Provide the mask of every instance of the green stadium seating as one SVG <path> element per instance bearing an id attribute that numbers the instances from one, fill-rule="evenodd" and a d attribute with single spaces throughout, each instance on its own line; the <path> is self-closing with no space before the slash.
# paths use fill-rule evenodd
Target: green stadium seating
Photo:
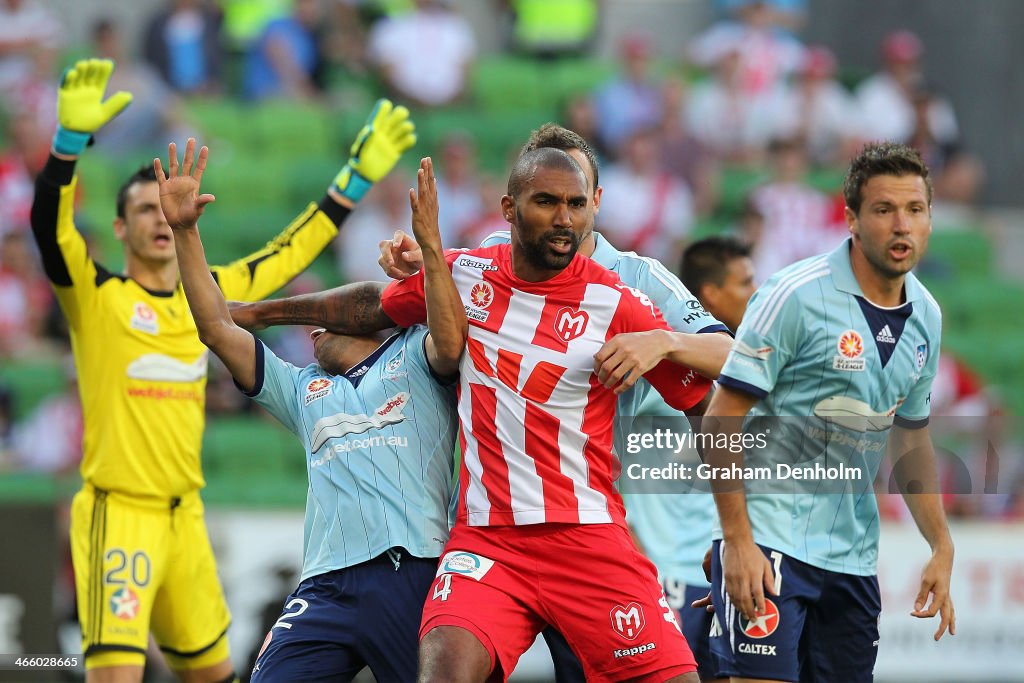
<path id="1" fill-rule="evenodd" d="M 530 111 L 544 106 L 549 94 L 546 88 L 550 80 L 545 71 L 545 65 L 534 60 L 514 57 L 488 56 L 477 59 L 470 75 L 470 90 L 474 100 L 487 112 L 508 111 Z"/>
<path id="2" fill-rule="evenodd" d="M 64 361 L 60 359 L 51 360 L 20 360 L 16 362 L 6 361 L 0 365 L 0 384 L 13 391 L 15 420 L 21 420 L 28 416 L 36 406 L 49 396 L 62 392 L 67 382 Z"/>
<path id="3" fill-rule="evenodd" d="M 203 442 L 203 468 L 208 484 L 204 497 L 209 503 L 228 502 L 241 505 L 299 505 L 303 503 L 307 480 L 302 446 L 296 437 L 272 420 L 249 417 L 221 417 L 208 420 Z"/>

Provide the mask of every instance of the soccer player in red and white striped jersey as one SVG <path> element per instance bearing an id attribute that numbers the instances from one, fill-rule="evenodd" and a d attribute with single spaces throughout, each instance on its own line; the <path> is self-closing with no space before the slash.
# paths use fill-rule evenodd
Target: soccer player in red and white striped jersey
<path id="1" fill-rule="evenodd" d="M 622 284 L 616 275 L 576 253 L 586 222 L 588 184 L 580 167 L 562 151 L 545 148 L 524 154 L 513 170 L 501 208 L 513 228 L 512 244 L 450 253 L 448 259 L 469 320 L 469 337 L 461 368 L 460 391 L 463 455 L 458 519 L 427 602 L 421 632 L 421 681 L 479 681 L 506 678 L 543 626 L 550 623 L 563 632 L 584 664 L 588 680 L 695 680 L 695 663 L 661 590 L 653 565 L 637 551 L 626 530 L 622 502 L 613 485 L 619 462 L 611 450 L 616 394 L 601 384 L 594 369 L 594 356 L 614 334 L 669 328 L 647 296 Z M 663 361 L 644 376 L 680 411 L 691 407 L 705 397 L 711 382 L 688 369 Z M 402 326 L 426 319 L 422 277 L 413 277 L 388 285 L 381 302 L 384 313 Z"/>

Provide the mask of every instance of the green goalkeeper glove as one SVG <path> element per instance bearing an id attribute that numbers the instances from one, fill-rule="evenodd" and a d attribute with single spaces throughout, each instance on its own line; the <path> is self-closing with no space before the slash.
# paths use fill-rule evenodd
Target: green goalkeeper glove
<path id="1" fill-rule="evenodd" d="M 409 118 L 409 110 L 403 106 L 394 107 L 393 103 L 386 99 L 379 99 L 350 149 L 351 157 L 335 178 L 331 188 L 354 203 L 358 202 L 372 186 L 391 171 L 403 153 L 416 143 L 415 126 Z"/>
<path id="2" fill-rule="evenodd" d="M 122 91 L 115 93 L 105 101 L 101 101 L 114 65 L 111 60 L 92 59 L 78 61 L 73 67 L 65 71 L 58 93 L 58 126 L 53 142 L 54 152 L 69 155 L 79 155 L 87 145 L 92 135 L 127 107 L 133 98 L 130 93 Z"/>

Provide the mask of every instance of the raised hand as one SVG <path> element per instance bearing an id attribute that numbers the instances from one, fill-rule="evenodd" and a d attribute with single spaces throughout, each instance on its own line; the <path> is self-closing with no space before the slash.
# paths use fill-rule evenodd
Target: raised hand
<path id="1" fill-rule="evenodd" d="M 390 100 L 382 99 L 377 101 L 364 126 L 357 136 L 350 150 L 351 157 L 335 178 L 330 190 L 353 204 L 361 200 L 368 190 L 391 171 L 403 153 L 416 143 L 415 126 L 409 118 L 409 110 L 403 106 L 395 107 Z"/>
<path id="2" fill-rule="evenodd" d="M 379 243 L 380 255 L 378 262 L 381 268 L 388 277 L 401 280 L 413 275 L 423 267 L 422 253 L 419 246 L 413 238 L 402 230 L 396 230 L 393 239 L 384 240 Z"/>
<path id="3" fill-rule="evenodd" d="M 194 155 L 196 142 L 194 138 L 188 138 L 184 157 L 179 175 L 179 169 L 175 143 L 171 142 L 168 146 L 169 163 L 167 176 L 165 175 L 159 158 L 154 159 L 154 168 L 159 188 L 161 207 L 169 226 L 174 230 L 194 229 L 207 204 L 216 200 L 213 194 L 199 194 L 201 179 L 206 167 L 209 149 L 204 145 L 199 151 L 198 158 Z"/>
<path id="4" fill-rule="evenodd" d="M 432 161 L 431 157 L 426 157 L 421 160 L 420 168 L 417 173 L 417 190 L 410 189 L 409 194 L 412 213 L 412 227 L 415 238 L 419 244 L 421 250 L 432 250 L 439 253 L 442 249 L 438 220 L 438 205 L 436 185 Z"/>
<path id="5" fill-rule="evenodd" d="M 132 100 L 132 94 L 120 90 L 105 101 L 101 101 L 114 66 L 111 60 L 92 59 L 78 61 L 75 65 L 65 71 L 58 93 L 57 107 L 58 127 L 53 143 L 54 151 L 60 154 L 77 155 L 83 151 L 92 135 L 127 107 Z"/>

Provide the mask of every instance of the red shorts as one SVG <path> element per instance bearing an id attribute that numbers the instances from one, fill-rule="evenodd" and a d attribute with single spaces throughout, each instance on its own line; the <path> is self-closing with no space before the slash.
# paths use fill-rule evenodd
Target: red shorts
<path id="1" fill-rule="evenodd" d="M 645 676 L 656 682 L 696 670 L 696 663 L 663 593 L 654 565 L 638 551 L 625 529 L 613 524 L 570 525 L 566 524 L 541 524 L 516 527 L 472 527 L 457 524 L 447 545 L 424 608 L 419 638 L 437 626 L 457 626 L 471 631 L 488 650 L 497 678 L 506 679 L 546 624 L 551 624 L 565 636 L 582 663 L 588 681 L 615 681 Z"/>

